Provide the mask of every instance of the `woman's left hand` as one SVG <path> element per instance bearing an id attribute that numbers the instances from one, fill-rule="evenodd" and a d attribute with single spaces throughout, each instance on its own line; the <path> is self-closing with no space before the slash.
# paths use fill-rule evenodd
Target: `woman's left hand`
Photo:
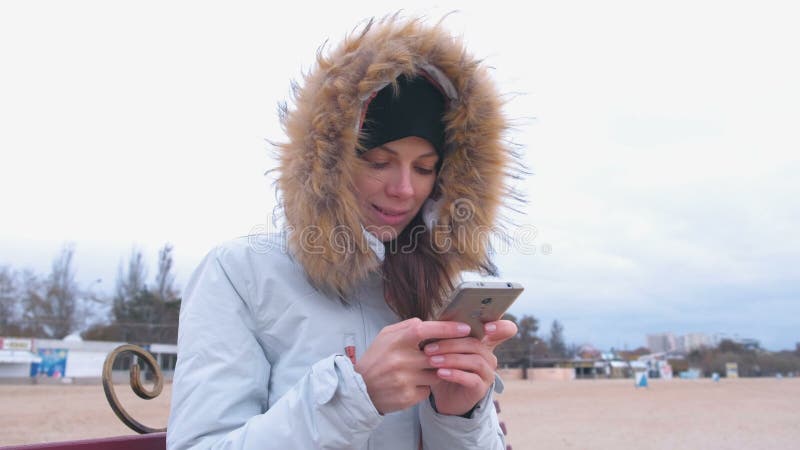
<path id="1" fill-rule="evenodd" d="M 453 415 L 465 415 L 484 397 L 494 381 L 497 359 L 493 352 L 496 346 L 517 334 L 517 328 L 513 321 L 500 320 L 484 324 L 485 337 L 481 340 L 469 337 L 440 340 L 425 346 L 424 351 L 431 365 L 436 368 L 437 376 L 443 381 L 431 386 L 436 409 L 440 414 Z"/>

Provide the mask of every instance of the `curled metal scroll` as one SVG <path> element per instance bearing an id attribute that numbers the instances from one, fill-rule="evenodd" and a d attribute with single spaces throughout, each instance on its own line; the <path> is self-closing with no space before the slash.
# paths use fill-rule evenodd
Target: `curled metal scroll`
<path id="1" fill-rule="evenodd" d="M 135 420 L 123 408 L 114 391 L 112 379 L 112 369 L 115 361 L 122 353 L 129 352 L 143 359 L 154 373 L 155 379 L 153 389 L 149 392 L 142 384 L 140 378 L 140 369 L 137 363 L 130 364 L 130 385 L 135 394 L 145 400 L 153 399 L 159 395 L 163 388 L 163 377 L 159 365 L 151 354 L 139 346 L 126 344 L 116 348 L 107 356 L 103 367 L 102 382 L 106 397 L 112 409 L 119 419 L 130 428 L 141 434 L 145 434 L 166 431 L 166 428 L 151 428 Z"/>

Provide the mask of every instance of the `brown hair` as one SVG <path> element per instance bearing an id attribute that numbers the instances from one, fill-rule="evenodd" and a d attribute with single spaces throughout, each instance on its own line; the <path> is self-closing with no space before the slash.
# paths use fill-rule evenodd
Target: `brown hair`
<path id="1" fill-rule="evenodd" d="M 434 248 L 434 238 L 431 231 L 424 224 L 419 213 L 401 232 L 397 238 L 384 244 L 386 250 L 382 270 L 384 281 L 384 297 L 387 304 L 401 319 L 418 318 L 425 320 L 433 319 L 455 287 L 453 283 L 459 272 L 449 252 L 443 252 Z M 487 274 L 497 274 L 491 260 L 487 259 L 479 267 L 480 272 Z"/>
<path id="2" fill-rule="evenodd" d="M 450 276 L 453 271 L 444 255 L 438 253 L 433 247 L 430 231 L 424 226 L 419 213 L 400 233 L 397 238 L 384 244 L 386 249 L 382 270 L 384 281 L 384 295 L 387 305 L 402 319 L 417 317 L 423 320 L 431 319 L 436 311 L 441 307 L 446 297 L 453 288 L 453 283 Z"/>

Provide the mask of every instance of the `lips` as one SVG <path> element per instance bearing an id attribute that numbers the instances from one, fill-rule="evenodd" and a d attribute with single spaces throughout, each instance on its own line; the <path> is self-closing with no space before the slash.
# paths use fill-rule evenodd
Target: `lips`
<path id="1" fill-rule="evenodd" d="M 388 225 L 396 225 L 402 223 L 406 217 L 410 211 L 406 210 L 393 209 L 384 207 L 380 207 L 374 204 L 371 204 L 373 210 L 381 221 Z"/>
<path id="2" fill-rule="evenodd" d="M 396 216 L 403 215 L 407 214 L 408 210 L 400 210 L 380 207 L 374 204 L 372 204 L 373 208 L 374 208 L 381 213 L 392 216 Z"/>

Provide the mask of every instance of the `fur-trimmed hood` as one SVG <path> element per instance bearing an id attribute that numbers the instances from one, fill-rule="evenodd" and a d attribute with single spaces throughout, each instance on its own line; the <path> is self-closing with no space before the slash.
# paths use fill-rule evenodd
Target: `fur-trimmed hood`
<path id="1" fill-rule="evenodd" d="M 364 233 L 351 175 L 361 166 L 356 150 L 360 125 L 365 103 L 372 95 L 403 74 L 409 77 L 424 75 L 435 80 L 450 99 L 445 117 L 446 137 L 444 157 L 432 198 L 426 205 L 426 223 L 434 236 L 437 253 L 447 260 L 454 280 L 460 271 L 474 271 L 492 267 L 489 257 L 489 238 L 495 227 L 501 202 L 512 192 L 506 183 L 515 163 L 512 150 L 504 138 L 508 123 L 501 111 L 502 101 L 485 67 L 466 51 L 461 41 L 442 28 L 441 23 L 431 26 L 418 19 L 403 19 L 394 16 L 378 21 L 372 21 L 346 38 L 339 46 L 328 52 L 319 50 L 315 66 L 294 89 L 293 108 L 283 109 L 281 120 L 289 141 L 278 145 L 280 160 L 278 183 L 281 204 L 289 229 L 289 248 L 316 287 L 344 297 L 359 283 L 380 268 L 381 261 Z"/>

